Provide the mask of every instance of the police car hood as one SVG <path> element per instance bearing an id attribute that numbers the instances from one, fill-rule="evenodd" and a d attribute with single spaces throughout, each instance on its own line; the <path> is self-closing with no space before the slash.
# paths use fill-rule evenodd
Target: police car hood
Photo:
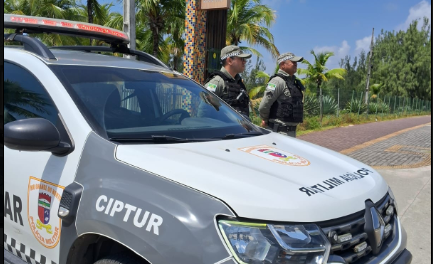
<path id="1" fill-rule="evenodd" d="M 218 198 L 230 206 L 239 217 L 278 221 L 297 221 L 304 222 L 323 221 L 343 217 L 365 209 L 365 200 L 370 199 L 375 202 L 383 198 L 388 189 L 386 182 L 374 169 L 344 155 L 304 141 L 274 133 L 266 135 L 246 138 L 198 143 L 129 145 L 119 145 L 115 154 L 118 160 Z"/>

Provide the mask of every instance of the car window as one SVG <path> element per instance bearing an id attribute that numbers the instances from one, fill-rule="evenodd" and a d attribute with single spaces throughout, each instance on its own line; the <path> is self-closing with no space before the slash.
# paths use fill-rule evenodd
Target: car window
<path id="1" fill-rule="evenodd" d="M 4 124 L 18 120 L 30 118 L 44 118 L 50 121 L 55 125 L 58 125 L 59 121 L 58 111 L 48 93 L 35 76 L 25 69 L 20 66 L 5 61 L 4 66 L 4 111 L 3 116 L 4 120 Z"/>
<path id="2" fill-rule="evenodd" d="M 253 131 L 258 132 L 257 128 L 212 93 L 181 75 L 164 72 L 154 72 L 136 69 L 128 69 L 108 67 L 73 66 L 67 65 L 51 65 L 52 69 L 63 83 L 80 110 L 97 133 L 106 138 L 145 138 L 150 136 L 159 135 L 187 138 L 210 138 L 223 137 L 227 134 L 247 133 Z"/>

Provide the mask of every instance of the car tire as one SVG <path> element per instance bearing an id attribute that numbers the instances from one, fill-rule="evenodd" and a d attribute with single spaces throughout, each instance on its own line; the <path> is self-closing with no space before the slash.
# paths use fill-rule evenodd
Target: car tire
<path id="1" fill-rule="evenodd" d="M 149 264 L 141 258 L 135 255 L 126 253 L 119 253 L 121 254 L 117 254 L 105 257 L 95 262 L 94 264 Z"/>

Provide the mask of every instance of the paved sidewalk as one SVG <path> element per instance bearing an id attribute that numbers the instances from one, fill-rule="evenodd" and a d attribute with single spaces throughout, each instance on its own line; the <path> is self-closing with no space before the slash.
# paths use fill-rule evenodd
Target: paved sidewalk
<path id="1" fill-rule="evenodd" d="M 431 122 L 431 116 L 422 116 L 418 117 L 415 117 L 386 121 L 370 123 L 345 127 L 336 128 L 324 131 L 315 132 L 298 137 L 299 139 L 307 141 L 339 152 L 361 144 L 396 132 L 405 129 L 429 123 Z"/>
<path id="2" fill-rule="evenodd" d="M 395 194 L 398 206 L 398 213 L 404 227 L 408 235 L 408 241 L 407 248 L 413 255 L 413 264 L 431 264 L 431 165 L 429 166 L 413 169 L 404 169 L 394 170 L 390 169 L 377 171 L 383 176 L 390 186 Z"/>
<path id="3" fill-rule="evenodd" d="M 421 167 L 431 165 L 431 125 L 416 126 L 414 129 L 408 129 L 388 135 L 383 137 L 340 152 L 377 169 L 400 169 Z"/>

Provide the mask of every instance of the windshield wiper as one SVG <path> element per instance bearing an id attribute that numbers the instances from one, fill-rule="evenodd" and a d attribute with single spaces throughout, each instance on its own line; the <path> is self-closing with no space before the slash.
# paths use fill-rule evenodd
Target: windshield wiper
<path id="1" fill-rule="evenodd" d="M 109 138 L 110 141 L 125 142 L 144 142 L 165 143 L 171 143 L 196 142 L 209 141 L 213 141 L 216 139 L 199 138 L 201 139 L 192 139 L 175 137 L 163 135 L 151 135 L 151 137 L 139 138 L 129 138 L 113 137 Z"/>
<path id="2" fill-rule="evenodd" d="M 220 139 L 231 139 L 242 138 L 254 136 L 264 135 L 263 133 L 259 132 L 249 132 L 247 133 L 231 134 L 227 134 L 223 137 Z"/>

